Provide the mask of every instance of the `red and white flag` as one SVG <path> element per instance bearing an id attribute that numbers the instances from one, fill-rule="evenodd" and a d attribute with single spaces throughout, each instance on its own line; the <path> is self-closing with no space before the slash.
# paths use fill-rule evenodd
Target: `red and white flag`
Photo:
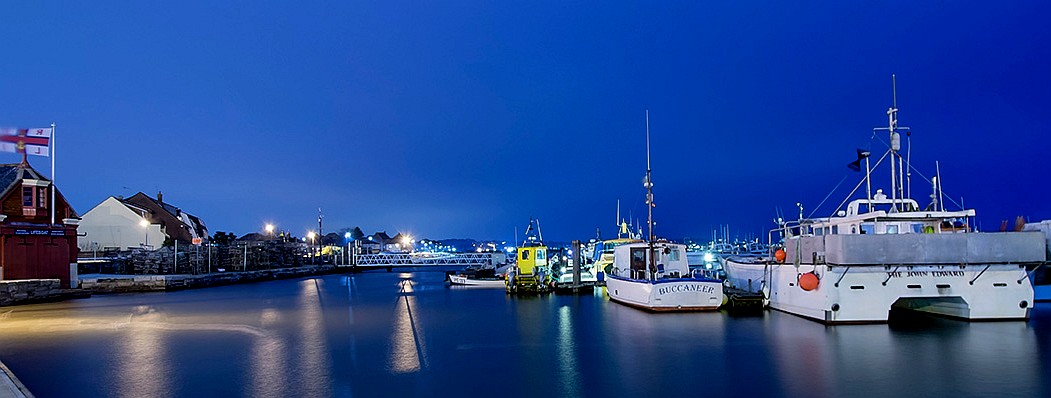
<path id="1" fill-rule="evenodd" d="M 0 128 L 0 152 L 24 153 L 30 155 L 42 156 L 49 157 L 49 151 L 50 139 L 53 131 L 51 127 L 44 128 L 25 129 L 5 128 Z"/>

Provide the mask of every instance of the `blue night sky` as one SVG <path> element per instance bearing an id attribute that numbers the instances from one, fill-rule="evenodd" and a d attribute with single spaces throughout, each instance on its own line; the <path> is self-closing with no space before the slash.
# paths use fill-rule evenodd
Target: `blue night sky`
<path id="1" fill-rule="evenodd" d="M 946 194 L 976 209 L 981 230 L 998 230 L 1001 219 L 1024 215 L 1034 220 L 1051 218 L 1046 157 L 1051 151 L 1051 89 L 1051 3 L 1044 1 L 992 2 L 661 2 L 317 1 L 29 2 L 1 4 L 0 127 L 38 127 L 58 123 L 57 184 L 78 212 L 85 213 L 108 196 L 163 192 L 165 200 L 203 218 L 212 231 L 255 232 L 268 221 L 299 236 L 316 227 L 317 208 L 324 208 L 326 230 L 359 225 L 365 231 L 411 232 L 416 237 L 510 239 L 533 217 L 540 218 L 546 239 L 566 240 L 613 234 L 616 205 L 645 221 L 642 181 L 645 170 L 645 109 L 650 111 L 658 235 L 707 239 L 718 225 L 729 224 L 732 233 L 757 235 L 772 227 L 776 207 L 794 219 L 796 201 L 811 211 L 846 176 L 817 215 L 828 215 L 863 175 L 846 169 L 857 147 L 883 153 L 870 129 L 887 125 L 892 73 L 897 74 L 901 125 L 912 127 L 913 164 L 929 177 L 940 160 Z M 930 188 L 913 173 L 914 196 L 925 206 Z M 876 173 L 875 186 L 889 188 L 889 172 L 883 167 Z M 47 158 L 33 156 L 30 163 L 43 173 L 50 170 Z M 21 155 L 0 153 L 0 162 L 16 163 Z"/>

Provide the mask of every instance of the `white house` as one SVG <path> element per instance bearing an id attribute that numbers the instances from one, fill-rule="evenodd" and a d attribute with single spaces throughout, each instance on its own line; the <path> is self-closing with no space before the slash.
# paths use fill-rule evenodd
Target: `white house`
<path id="1" fill-rule="evenodd" d="M 79 230 L 78 245 L 81 251 L 103 250 L 111 248 L 121 250 L 140 247 L 151 248 L 161 247 L 166 240 L 178 241 L 184 244 L 199 243 L 208 236 L 206 228 L 199 218 L 191 215 L 174 206 L 163 202 L 160 193 L 156 199 L 139 193 L 127 199 L 112 197 L 108 198 L 83 215 Z"/>

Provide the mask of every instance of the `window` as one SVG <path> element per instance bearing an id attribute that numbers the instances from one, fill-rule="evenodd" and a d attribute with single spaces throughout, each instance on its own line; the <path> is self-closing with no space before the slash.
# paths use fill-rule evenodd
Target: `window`
<path id="1" fill-rule="evenodd" d="M 34 207 L 34 187 L 23 187 L 23 207 Z"/>
<path id="2" fill-rule="evenodd" d="M 897 234 L 898 232 L 898 225 L 896 224 L 888 224 L 886 227 L 886 233 L 889 234 Z"/>
<path id="3" fill-rule="evenodd" d="M 630 260 L 630 265 L 631 269 L 636 270 L 644 270 L 646 267 L 646 248 L 632 248 L 630 252 L 631 259 Z"/>
<path id="4" fill-rule="evenodd" d="M 529 260 L 529 250 L 523 250 L 521 254 L 521 259 L 524 260 Z"/>
<path id="5" fill-rule="evenodd" d="M 831 234 L 836 235 L 834 234 L 838 234 L 838 225 L 835 225 L 831 227 Z"/>
<path id="6" fill-rule="evenodd" d="M 815 228 L 816 235 L 820 236 L 824 234 L 824 228 L 817 228 L 816 230 Z"/>
<path id="7" fill-rule="evenodd" d="M 539 260 L 544 260 L 546 257 L 546 252 L 543 250 L 537 250 L 536 253 L 536 259 Z"/>
<path id="8" fill-rule="evenodd" d="M 670 251 L 669 258 L 669 262 L 673 262 L 681 260 L 680 259 L 680 251 L 677 249 L 673 249 Z"/>
<path id="9" fill-rule="evenodd" d="M 874 232 L 874 224 L 868 223 L 866 224 L 861 224 L 861 231 L 860 229 L 861 234 L 873 234 Z"/>
<path id="10" fill-rule="evenodd" d="M 40 208 L 46 208 L 48 203 L 47 200 L 47 190 L 46 188 L 42 188 L 37 190 L 38 196 L 37 207 Z"/>

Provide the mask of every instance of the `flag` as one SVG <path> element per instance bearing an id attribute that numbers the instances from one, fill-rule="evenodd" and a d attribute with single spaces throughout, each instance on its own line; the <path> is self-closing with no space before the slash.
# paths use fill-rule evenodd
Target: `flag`
<path id="1" fill-rule="evenodd" d="M 0 151 L 4 152 L 21 153 L 39 156 L 49 156 L 49 151 L 50 139 L 53 131 L 51 127 L 45 128 L 24 129 L 6 128 L 0 128 Z"/>
<path id="2" fill-rule="evenodd" d="M 857 149 L 857 160 L 848 164 L 848 168 L 854 171 L 860 171 L 860 165 L 861 161 L 870 156 L 870 152 L 865 150 Z"/>

